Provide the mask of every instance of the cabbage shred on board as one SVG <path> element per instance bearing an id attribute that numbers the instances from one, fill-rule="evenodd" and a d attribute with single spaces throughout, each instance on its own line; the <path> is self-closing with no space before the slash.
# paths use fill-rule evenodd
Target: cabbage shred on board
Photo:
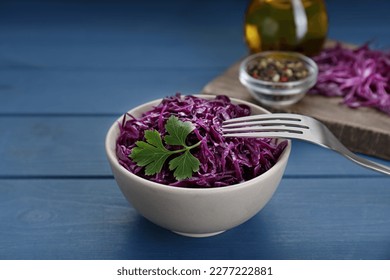
<path id="1" fill-rule="evenodd" d="M 228 119 L 251 115 L 250 108 L 244 104 L 234 105 L 227 96 L 218 96 L 214 99 L 208 100 L 194 96 L 183 96 L 177 94 L 174 96 L 166 97 L 155 107 L 138 118 L 126 114 L 119 125 L 120 134 L 117 140 L 116 153 L 120 164 L 131 172 L 139 176 L 158 183 L 174 186 L 187 187 L 221 187 L 240 183 L 251 179 L 269 170 L 276 162 L 286 146 L 288 141 L 277 143 L 275 139 L 255 138 L 223 138 L 221 131 L 222 122 Z M 184 122 L 190 122 L 196 127 L 187 138 L 188 146 L 201 141 L 200 145 L 190 151 L 200 162 L 199 170 L 193 174 L 192 178 L 181 180 L 176 180 L 166 163 L 160 173 L 151 176 L 145 175 L 144 167 L 139 166 L 129 158 L 136 141 L 145 141 L 144 131 L 156 129 L 163 138 L 166 133 L 165 125 L 170 116 L 175 116 Z M 172 150 L 176 147 L 168 147 Z"/>
<path id="2" fill-rule="evenodd" d="M 338 96 L 343 97 L 343 103 L 351 108 L 366 107 L 372 107 L 390 115 L 390 51 L 371 50 L 367 44 L 356 49 L 350 49 L 343 47 L 340 43 L 335 46 L 325 49 L 318 55 L 313 58 L 317 64 L 319 69 L 318 79 L 316 84 L 310 93 L 315 94 L 320 94 L 326 96 Z"/>

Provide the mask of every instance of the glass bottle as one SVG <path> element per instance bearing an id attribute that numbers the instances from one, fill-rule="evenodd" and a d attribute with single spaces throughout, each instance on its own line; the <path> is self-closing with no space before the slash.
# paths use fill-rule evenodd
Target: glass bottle
<path id="1" fill-rule="evenodd" d="M 323 0 L 252 0 L 247 9 L 245 16 L 245 27 L 244 29 L 246 42 L 251 53 L 269 50 L 276 50 L 295 51 L 303 53 L 310 56 L 316 54 L 321 50 L 326 38 L 328 27 L 328 19 L 325 5 Z"/>

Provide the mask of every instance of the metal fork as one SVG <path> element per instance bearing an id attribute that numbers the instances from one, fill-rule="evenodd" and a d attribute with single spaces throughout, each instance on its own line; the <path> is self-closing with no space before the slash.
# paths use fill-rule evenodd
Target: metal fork
<path id="1" fill-rule="evenodd" d="M 367 160 L 356 155 L 346 148 L 325 125 L 311 117 L 296 114 L 282 113 L 277 114 L 266 114 L 237 118 L 224 121 L 222 126 L 222 130 L 224 137 L 241 137 L 264 138 L 291 138 L 303 140 L 314 143 L 337 152 L 349 159 L 362 166 L 385 174 L 390 175 L 390 168 L 386 166 Z"/>

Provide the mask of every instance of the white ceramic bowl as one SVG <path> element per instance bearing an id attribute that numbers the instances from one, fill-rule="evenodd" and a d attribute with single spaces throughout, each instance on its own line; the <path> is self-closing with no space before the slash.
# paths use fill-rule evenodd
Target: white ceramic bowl
<path id="1" fill-rule="evenodd" d="M 195 237 L 211 236 L 240 225 L 258 213 L 269 201 L 277 188 L 283 175 L 291 149 L 290 141 L 278 161 L 270 170 L 255 178 L 239 184 L 224 187 L 208 188 L 192 188 L 174 187 L 153 182 L 133 174 L 120 165 L 115 152 L 116 140 L 119 134 L 118 121 L 122 120 L 121 116 L 110 128 L 106 136 L 105 147 L 107 156 L 116 181 L 122 192 L 131 205 L 145 218 L 162 227 L 183 235 Z M 161 98 L 137 107 L 128 112 L 137 117 L 159 103 Z M 262 108 L 251 103 L 235 99 L 231 99 L 233 103 L 239 103 L 248 105 L 254 114 L 269 113 Z M 215 97 L 208 95 L 196 95 L 203 98 L 208 99 Z"/>

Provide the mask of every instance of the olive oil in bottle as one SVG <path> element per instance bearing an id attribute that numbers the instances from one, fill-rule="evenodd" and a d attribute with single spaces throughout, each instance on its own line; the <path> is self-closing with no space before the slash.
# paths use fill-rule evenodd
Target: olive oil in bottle
<path id="1" fill-rule="evenodd" d="M 297 51 L 310 56 L 318 53 L 322 48 L 326 38 L 328 26 L 328 22 L 326 8 L 323 0 L 252 0 L 249 5 L 245 17 L 245 39 L 249 49 L 252 53 L 269 50 Z"/>

